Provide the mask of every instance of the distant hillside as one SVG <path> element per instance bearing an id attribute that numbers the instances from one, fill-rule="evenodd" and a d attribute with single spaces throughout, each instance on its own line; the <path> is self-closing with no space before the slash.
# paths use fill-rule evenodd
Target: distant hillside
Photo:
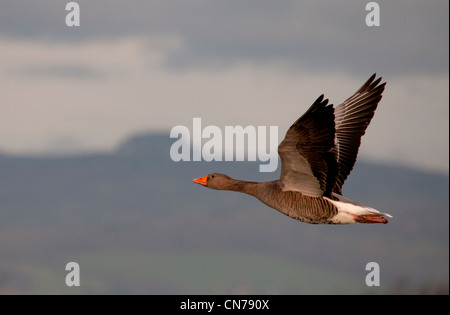
<path id="1" fill-rule="evenodd" d="M 237 193 L 208 190 L 192 183 L 192 179 L 214 171 L 226 173 L 233 177 L 250 180 L 271 180 L 278 177 L 280 173 L 258 173 L 258 163 L 240 162 L 173 162 L 169 156 L 170 145 L 175 141 L 164 134 L 134 136 L 119 146 L 115 153 L 69 157 L 53 157 L 41 158 L 0 156 L 0 285 L 11 291 L 30 293 L 281 293 L 289 294 L 320 293 L 390 293 L 397 283 L 407 283 L 416 288 L 448 288 L 449 246 L 449 177 L 405 168 L 359 161 L 344 187 L 344 195 L 391 214 L 395 217 L 386 225 L 321 226 L 304 224 L 290 219 L 249 196 Z M 64 286 L 64 265 L 70 261 L 79 261 L 85 284 L 75 292 Z M 371 261 L 379 262 L 382 276 L 380 289 L 365 287 L 365 264 Z"/>

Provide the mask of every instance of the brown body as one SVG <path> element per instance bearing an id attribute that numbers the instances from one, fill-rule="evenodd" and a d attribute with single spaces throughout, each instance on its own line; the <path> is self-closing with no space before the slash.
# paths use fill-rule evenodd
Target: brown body
<path id="1" fill-rule="evenodd" d="M 327 200 L 321 197 L 312 197 L 304 195 L 300 192 L 292 191 L 283 191 L 280 183 L 278 180 L 267 182 L 249 182 L 232 179 L 225 175 L 221 174 L 210 174 L 210 181 L 216 179 L 225 183 L 218 188 L 213 186 L 209 188 L 234 191 L 252 195 L 268 206 L 275 209 L 284 214 L 292 218 L 303 222 L 315 224 L 333 224 L 331 220 L 338 212 L 337 207 Z M 211 175 L 214 175 L 214 179 L 211 179 Z"/>

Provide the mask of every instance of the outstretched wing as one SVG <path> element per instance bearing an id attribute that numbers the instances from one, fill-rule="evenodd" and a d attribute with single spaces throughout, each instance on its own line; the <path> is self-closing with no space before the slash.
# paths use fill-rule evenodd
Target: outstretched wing
<path id="1" fill-rule="evenodd" d="M 324 96 L 322 94 L 308 110 L 305 114 L 298 119 L 288 130 L 284 139 L 279 145 L 278 150 L 282 162 L 280 182 L 282 186 L 283 191 L 298 191 L 309 196 L 326 196 L 330 195 L 335 184 L 338 173 L 338 169 L 335 145 L 335 118 L 333 104 L 328 104 L 328 100 L 323 100 Z"/>
<path id="2" fill-rule="evenodd" d="M 375 80 L 376 74 L 374 74 L 369 79 L 355 94 L 336 107 L 335 114 L 335 123 L 337 144 L 338 164 L 339 171 L 336 183 L 333 191 L 342 195 L 342 187 L 346 179 L 352 170 L 356 160 L 361 141 L 361 138 L 364 134 L 373 116 L 378 104 L 381 99 L 386 83 L 380 84 L 381 77 Z"/>

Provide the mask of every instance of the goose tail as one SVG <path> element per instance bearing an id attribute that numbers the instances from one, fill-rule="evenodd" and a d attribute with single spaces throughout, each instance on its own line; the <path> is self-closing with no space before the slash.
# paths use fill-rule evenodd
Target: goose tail
<path id="1" fill-rule="evenodd" d="M 385 224 L 389 221 L 384 217 L 392 218 L 392 215 L 385 213 L 379 211 L 370 207 L 365 206 L 338 195 L 339 201 L 326 198 L 338 208 L 338 214 L 334 217 L 332 219 L 333 222 L 338 224 L 361 223 L 381 223 Z"/>
<path id="2" fill-rule="evenodd" d="M 388 220 L 384 217 L 387 217 L 392 218 L 392 216 L 386 213 L 382 213 L 374 209 L 370 211 L 372 213 L 357 215 L 353 215 L 355 219 L 356 222 L 363 223 L 380 223 L 387 224 Z"/>

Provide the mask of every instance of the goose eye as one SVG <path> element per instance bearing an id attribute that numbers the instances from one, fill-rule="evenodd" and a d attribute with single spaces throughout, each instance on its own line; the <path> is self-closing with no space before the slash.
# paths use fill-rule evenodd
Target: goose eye
<path id="1" fill-rule="evenodd" d="M 214 178 L 216 176 L 212 175 L 211 174 L 211 178 Z"/>

